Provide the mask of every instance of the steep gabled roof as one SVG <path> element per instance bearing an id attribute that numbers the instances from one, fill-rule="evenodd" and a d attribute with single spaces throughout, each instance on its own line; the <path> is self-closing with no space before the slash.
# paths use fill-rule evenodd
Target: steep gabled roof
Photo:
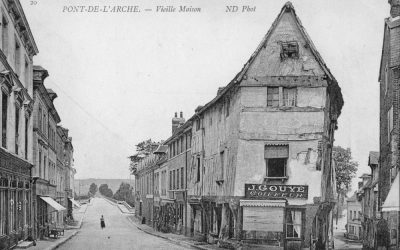
<path id="1" fill-rule="evenodd" d="M 330 80 L 336 90 L 337 94 L 338 108 L 338 115 L 340 114 L 343 103 L 343 99 L 340 88 L 337 83 L 337 82 L 319 53 L 316 49 L 314 44 L 307 33 L 295 11 L 295 10 L 291 2 L 288 2 L 282 7 L 281 11 L 264 37 L 261 42 L 248 60 L 245 64 L 240 72 L 233 78 L 229 84 L 220 91 L 218 95 L 200 109 L 196 114 L 201 114 L 211 106 L 218 101 L 234 86 L 240 83 L 243 79 L 252 64 L 257 56 L 263 48 L 267 43 L 271 35 L 279 23 L 283 15 L 288 12 L 292 14 L 301 33 L 308 45 L 312 53 L 329 80 Z"/>

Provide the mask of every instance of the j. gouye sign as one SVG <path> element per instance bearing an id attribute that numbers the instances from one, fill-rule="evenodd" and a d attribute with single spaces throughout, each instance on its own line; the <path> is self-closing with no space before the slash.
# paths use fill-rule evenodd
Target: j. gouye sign
<path id="1" fill-rule="evenodd" d="M 275 185 L 253 184 L 245 184 L 245 197 L 253 199 L 262 199 L 285 198 L 289 198 L 308 199 L 308 186 L 298 185 Z"/>

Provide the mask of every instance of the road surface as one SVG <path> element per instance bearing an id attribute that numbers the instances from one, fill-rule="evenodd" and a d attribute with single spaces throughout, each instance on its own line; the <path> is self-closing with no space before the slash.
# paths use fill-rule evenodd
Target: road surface
<path id="1" fill-rule="evenodd" d="M 136 226 L 129 221 L 126 215 L 121 213 L 119 209 L 108 202 L 101 198 L 94 198 L 89 206 L 88 206 L 81 230 L 78 234 L 56 249 L 67 250 L 113 250 L 138 249 L 142 250 L 147 249 L 187 249 L 176 245 L 166 240 L 145 233 L 136 228 Z M 105 219 L 106 228 L 103 231 L 100 227 L 100 218 L 102 214 Z"/>

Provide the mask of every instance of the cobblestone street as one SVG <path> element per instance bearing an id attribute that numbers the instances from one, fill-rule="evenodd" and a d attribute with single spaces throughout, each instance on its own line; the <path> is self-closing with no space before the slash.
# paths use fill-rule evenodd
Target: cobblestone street
<path id="1" fill-rule="evenodd" d="M 57 249 L 68 250 L 115 249 L 185 249 L 185 248 L 175 245 L 163 239 L 150 235 L 139 230 L 128 219 L 127 215 L 121 213 L 119 209 L 108 202 L 100 198 L 93 198 L 86 212 L 82 227 L 78 234 Z M 106 227 L 103 231 L 100 227 L 100 218 L 102 214 L 105 219 Z"/>

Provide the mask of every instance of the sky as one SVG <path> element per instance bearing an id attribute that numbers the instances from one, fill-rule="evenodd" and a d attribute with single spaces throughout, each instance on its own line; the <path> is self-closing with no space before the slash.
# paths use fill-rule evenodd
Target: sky
<path id="1" fill-rule="evenodd" d="M 62 119 L 61 125 L 69 129 L 73 138 L 76 178 L 129 178 L 127 155 L 133 155 L 136 143 L 149 138 L 157 141 L 167 139 L 171 134 L 171 120 L 175 112 L 183 111 L 185 119 L 191 117 L 196 107 L 205 104 L 215 96 L 218 88 L 229 83 L 254 51 L 287 1 L 275 0 L 199 0 L 195 1 L 97 0 L 21 0 L 22 4 L 40 53 L 34 57 L 34 64 L 42 66 L 48 70 L 50 75 L 45 81 L 46 87 L 51 88 L 58 94 L 55 105 Z M 383 38 L 384 18 L 389 16 L 390 7 L 386 0 L 292 0 L 293 5 L 305 28 L 342 89 L 345 104 L 338 122 L 339 127 L 335 136 L 335 145 L 351 148 L 353 157 L 361 165 L 358 174 L 371 171 L 367 165 L 369 151 L 379 151 L 379 90 L 378 75 Z M 142 12 L 136 13 L 107 13 L 67 12 L 66 9 L 81 5 L 86 6 L 109 6 L 138 5 Z M 201 8 L 201 13 L 155 13 L 156 6 L 178 6 L 183 4 Z M 244 12 L 230 13 L 225 11 L 227 5 L 232 5 L 256 7 L 254 12 Z M 146 7 L 154 10 L 146 13 Z"/>

